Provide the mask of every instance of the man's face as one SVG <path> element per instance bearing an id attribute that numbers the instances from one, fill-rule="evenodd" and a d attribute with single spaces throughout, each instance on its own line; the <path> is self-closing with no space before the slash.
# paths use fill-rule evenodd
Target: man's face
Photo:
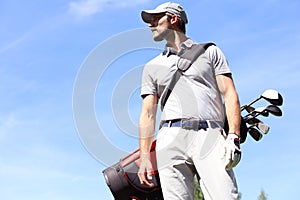
<path id="1" fill-rule="evenodd" d="M 170 30 L 170 24 L 168 18 L 168 14 L 164 13 L 160 13 L 162 14 L 156 14 L 152 16 L 151 21 L 149 25 L 150 28 L 152 32 L 154 41 L 161 41 L 164 39 L 166 39 L 166 37 L 168 34 Z"/>

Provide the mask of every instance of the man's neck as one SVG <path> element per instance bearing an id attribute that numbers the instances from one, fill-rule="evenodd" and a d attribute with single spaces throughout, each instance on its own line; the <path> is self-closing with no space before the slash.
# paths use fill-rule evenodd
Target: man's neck
<path id="1" fill-rule="evenodd" d="M 179 51 L 181 47 L 181 44 L 189 38 L 184 34 L 184 33 L 176 31 L 173 32 L 175 33 L 171 35 L 173 36 L 167 39 L 167 44 L 165 44 L 169 47 L 173 48 L 177 51 Z"/>

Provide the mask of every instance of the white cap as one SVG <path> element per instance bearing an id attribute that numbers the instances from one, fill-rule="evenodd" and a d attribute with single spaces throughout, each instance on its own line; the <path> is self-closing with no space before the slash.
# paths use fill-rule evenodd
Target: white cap
<path id="1" fill-rule="evenodd" d="M 141 12 L 141 16 L 144 22 L 149 23 L 151 22 L 151 16 L 155 14 L 166 13 L 166 12 L 177 15 L 178 17 L 182 19 L 185 24 L 189 23 L 188 22 L 187 16 L 183 8 L 180 4 L 171 2 L 166 2 L 168 3 L 164 3 L 158 6 L 153 10 L 144 10 Z"/>

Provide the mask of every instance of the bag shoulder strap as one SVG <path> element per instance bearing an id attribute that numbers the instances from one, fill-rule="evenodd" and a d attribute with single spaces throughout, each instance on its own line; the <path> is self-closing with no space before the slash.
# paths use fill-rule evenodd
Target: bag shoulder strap
<path id="1" fill-rule="evenodd" d="M 165 88 L 166 92 L 164 92 L 161 98 L 161 109 L 163 110 L 164 107 L 174 87 L 181 76 L 183 71 L 186 71 L 200 55 L 204 53 L 209 46 L 216 45 L 213 43 L 206 43 L 202 44 L 193 44 L 191 48 L 186 50 L 182 53 L 178 55 L 180 58 L 186 61 L 184 65 L 183 63 L 181 67 L 179 62 L 179 64 L 178 69 L 177 69 L 172 77 L 170 82 L 168 86 Z"/>
<path id="2" fill-rule="evenodd" d="M 179 61 L 178 65 L 179 64 L 178 68 L 183 71 L 187 70 L 194 62 L 199 56 L 205 52 L 207 48 L 213 45 L 216 45 L 213 43 L 205 43 L 201 44 L 193 44 L 192 46 L 181 53 L 180 51 L 178 55 L 180 58 L 180 60 L 184 60 L 188 61 L 186 67 L 184 66 L 180 66 L 181 63 Z"/>

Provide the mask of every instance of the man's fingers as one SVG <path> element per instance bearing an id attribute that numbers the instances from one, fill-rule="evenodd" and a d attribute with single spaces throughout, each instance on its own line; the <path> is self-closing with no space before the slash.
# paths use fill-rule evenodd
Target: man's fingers
<path id="1" fill-rule="evenodd" d="M 152 177 L 152 164 L 148 156 L 150 156 L 147 154 L 142 154 L 141 157 L 140 170 L 139 168 L 138 176 L 141 184 L 146 185 L 150 187 L 155 186 L 153 185 L 155 184 L 151 183 Z"/>
<path id="2" fill-rule="evenodd" d="M 143 184 L 145 179 L 144 174 L 143 172 L 139 171 L 138 174 L 139 180 L 141 184 Z"/>
<path id="3" fill-rule="evenodd" d="M 138 176 L 141 184 L 143 185 L 147 185 L 147 186 L 152 187 L 155 185 L 147 180 L 149 179 L 150 180 L 152 180 L 152 176 L 151 172 L 144 172 L 146 173 L 142 172 L 138 172 Z M 147 174 L 147 178 L 146 177 Z"/>
<path id="4" fill-rule="evenodd" d="M 145 185 L 146 185 L 150 187 L 153 187 L 155 185 L 147 180 L 144 181 Z"/>
<path id="5" fill-rule="evenodd" d="M 140 178 L 140 182 L 142 185 L 146 185 L 150 187 L 153 187 L 155 185 L 153 183 L 149 182 L 145 176 L 141 177 Z M 152 175 L 151 178 L 152 180 Z"/>
<path id="6" fill-rule="evenodd" d="M 148 180 L 152 180 L 152 175 L 151 171 L 147 171 L 147 178 Z"/>

